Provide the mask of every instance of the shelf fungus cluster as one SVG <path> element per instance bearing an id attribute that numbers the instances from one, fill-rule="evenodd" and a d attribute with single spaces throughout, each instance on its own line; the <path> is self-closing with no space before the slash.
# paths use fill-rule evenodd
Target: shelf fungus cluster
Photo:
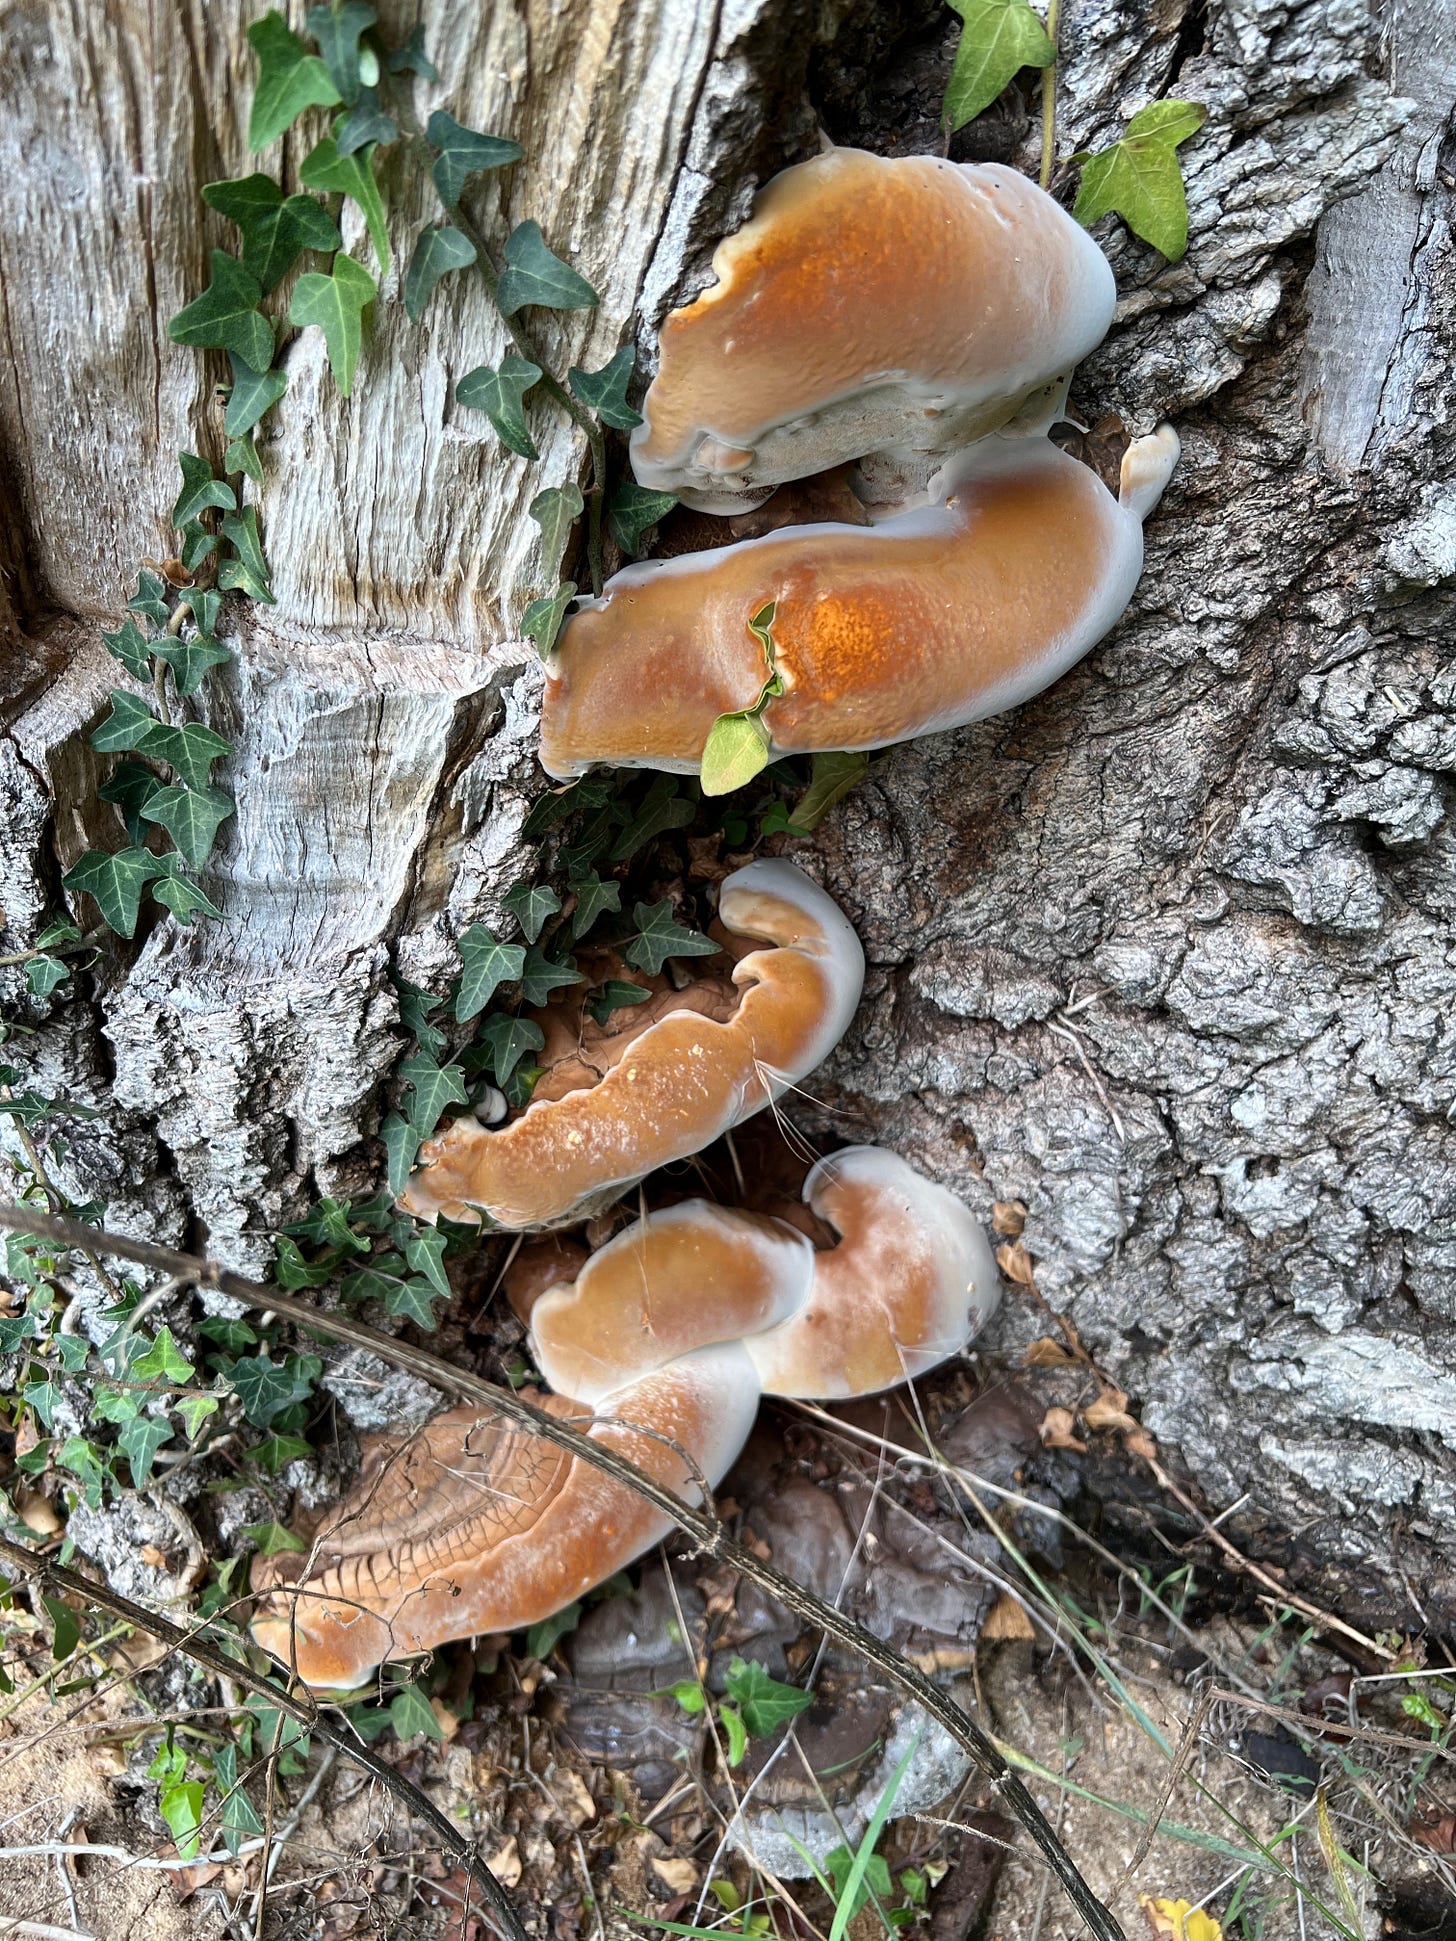
<path id="1" fill-rule="evenodd" d="M 715 285 L 663 323 L 660 364 L 630 449 L 637 479 L 715 515 L 743 512 L 786 482 L 849 463 L 867 523 L 799 524 L 710 550 L 626 567 L 567 622 L 547 669 L 541 755 L 548 772 L 565 779 L 599 763 L 697 773 L 716 721 L 748 713 L 762 724 L 765 757 L 873 748 L 962 725 L 1024 701 L 1057 679 L 1114 625 L 1142 571 L 1142 521 L 1156 503 L 1179 455 L 1168 425 L 1129 446 L 1117 496 L 1044 436 L 1059 414 L 1073 365 L 1100 341 L 1113 317 L 1114 283 L 1102 251 L 1046 192 L 1008 168 L 836 149 L 778 175 L 761 194 L 751 221 L 714 254 Z M 754 619 L 772 610 L 769 647 Z"/>
<path id="2" fill-rule="evenodd" d="M 774 529 L 717 549 L 628 567 L 568 622 L 547 671 L 541 758 L 561 778 L 598 763 L 696 773 L 716 721 L 744 715 L 760 722 L 766 756 L 870 748 L 960 725 L 1023 701 L 1057 678 L 1115 624 L 1142 570 L 1142 525 L 1177 462 L 1178 439 L 1167 425 L 1129 445 L 1117 495 L 1044 436 L 1062 406 L 1071 369 L 1106 333 L 1116 293 L 1102 252 L 1050 197 L 1010 169 L 839 150 L 782 173 L 713 260 L 717 282 L 663 325 L 660 366 L 630 448 L 637 478 L 715 516 L 746 512 L 784 483 L 848 465 L 853 516 Z M 658 1168 L 689 1159 L 813 1073 L 850 1025 L 865 976 L 860 943 L 835 903 L 791 862 L 759 859 L 721 883 L 713 957 L 684 985 L 660 976 L 642 1001 L 594 1025 L 577 996 L 539 1009 L 543 1069 L 528 1103 L 495 1125 L 461 1116 L 428 1143 L 402 1203 L 411 1213 L 529 1233 L 506 1279 L 544 1385 L 538 1403 L 694 1503 L 736 1460 L 764 1394 L 843 1401 L 911 1380 L 964 1348 L 993 1309 L 999 1289 L 987 1241 L 961 1201 L 892 1155 L 861 1146 L 829 1155 L 809 1171 L 801 1205 L 750 1213 L 695 1199 L 658 1206 L 591 1253 L 560 1230 L 596 1217 Z M 385 1659 L 542 1620 L 634 1560 L 669 1528 L 658 1509 L 590 1464 L 481 1408 L 444 1411 L 415 1436 L 376 1439 L 352 1494 L 309 1530 L 306 1549 L 259 1562 L 254 1637 L 315 1687 L 353 1688 Z"/>

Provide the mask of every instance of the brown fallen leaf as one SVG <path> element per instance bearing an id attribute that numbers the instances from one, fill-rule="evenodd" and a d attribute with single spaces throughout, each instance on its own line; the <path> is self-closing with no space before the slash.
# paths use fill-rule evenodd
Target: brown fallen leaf
<path id="1" fill-rule="evenodd" d="M 685 1895 L 691 1893 L 698 1883 L 698 1871 L 693 1862 L 684 1858 L 654 1858 L 650 1862 L 651 1870 L 671 1893 Z"/>
<path id="2" fill-rule="evenodd" d="M 1107 1388 L 1082 1410 L 1084 1423 L 1091 1430 L 1111 1429 L 1135 1431 L 1141 1426 L 1127 1410 L 1128 1395 L 1117 1388 Z"/>
<path id="3" fill-rule="evenodd" d="M 1054 1338 L 1043 1336 L 1033 1341 L 1024 1351 L 1023 1360 L 1026 1366 L 1068 1367 L 1076 1365 L 1076 1358 L 1065 1343 Z"/>
<path id="4" fill-rule="evenodd" d="M 1162 1941 L 1223 1941 L 1222 1930 L 1218 1921 L 1200 1909 L 1194 1909 L 1189 1901 L 1157 1898 L 1140 1894 L 1138 1904 L 1147 1917 L 1154 1935 Z"/>
<path id="5" fill-rule="evenodd" d="M 1409 1831 L 1413 1839 L 1435 1853 L 1449 1855 L 1456 1854 L 1456 1811 L 1435 1819 L 1428 1819 L 1412 1822 Z"/>
<path id="6" fill-rule="evenodd" d="M 504 1889 L 509 1890 L 517 1886 L 522 1876 L 523 1865 L 516 1836 L 510 1835 L 487 1861 L 489 1870 Z"/>
<path id="7" fill-rule="evenodd" d="M 1035 1629 L 1022 1604 L 1008 1593 L 1002 1592 L 983 1624 L 980 1635 L 982 1640 L 989 1642 L 1005 1640 L 1035 1640 Z"/>
<path id="8" fill-rule="evenodd" d="M 1052 1407 L 1046 1411 L 1040 1427 L 1041 1440 L 1045 1447 L 1066 1449 L 1086 1453 L 1087 1444 L 1074 1436 L 1075 1418 L 1070 1408 Z"/>
<path id="9" fill-rule="evenodd" d="M 998 1247 L 996 1257 L 1002 1272 L 1010 1280 L 1020 1285 L 1035 1287 L 1034 1270 L 1031 1257 L 1021 1240 L 1004 1243 Z"/>
<path id="10" fill-rule="evenodd" d="M 580 1773 L 570 1770 L 558 1770 L 552 1781 L 552 1789 L 557 1811 L 572 1827 L 579 1828 L 596 1817 L 596 1806 L 589 1789 Z"/>
<path id="11" fill-rule="evenodd" d="M 1157 1459 L 1158 1449 L 1155 1440 L 1142 1428 L 1126 1435 L 1125 1446 L 1129 1452 L 1151 1462 Z"/>
<path id="12" fill-rule="evenodd" d="M 1028 1210 L 1023 1202 L 1016 1201 L 998 1201 L 993 1204 L 991 1221 L 994 1231 L 1014 1240 L 1023 1232 Z"/>
<path id="13" fill-rule="evenodd" d="M 139 1547 L 138 1554 L 142 1561 L 155 1569 L 165 1569 L 167 1565 L 167 1559 L 165 1554 L 157 1545 L 150 1543 L 145 1543 Z"/>

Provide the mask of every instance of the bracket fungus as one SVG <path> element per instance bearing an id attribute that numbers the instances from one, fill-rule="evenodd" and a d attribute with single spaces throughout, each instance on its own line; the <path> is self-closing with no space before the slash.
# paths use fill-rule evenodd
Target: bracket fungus
<path id="1" fill-rule="evenodd" d="M 551 774 L 569 778 L 597 762 L 696 773 L 715 719 L 758 707 L 770 671 L 782 688 L 761 707 L 771 756 L 867 749 L 960 726 L 1023 702 L 1057 679 L 1113 627 L 1137 584 L 1143 557 L 1142 521 L 1156 503 L 1179 455 L 1177 434 L 1165 426 L 1128 447 L 1116 499 L 1092 471 L 1046 439 L 991 437 L 979 441 L 944 468 L 936 502 L 897 513 L 868 528 L 837 522 L 790 526 L 724 548 L 629 566 L 568 622 L 546 676 L 540 759 Z M 772 603 L 772 669 L 750 619 Z"/>
<path id="2" fill-rule="evenodd" d="M 525 1260 L 510 1289 L 541 1371 L 558 1392 L 538 1399 L 695 1503 L 722 1479 L 745 1443 L 763 1393 L 837 1399 L 870 1394 L 919 1374 L 961 1350 L 992 1313 L 1000 1291 L 994 1262 L 978 1223 L 959 1201 L 890 1153 L 855 1147 L 818 1163 L 803 1189 L 807 1205 L 839 1238 L 823 1250 L 787 1221 L 690 1200 L 638 1220 L 579 1266 L 558 1247 L 541 1263 Z M 415 1437 L 376 1440 L 353 1491 L 315 1538 L 311 1558 L 285 1553 L 256 1567 L 254 1589 L 264 1594 L 252 1636 L 316 1688 L 355 1687 L 382 1661 L 481 1633 L 512 1630 L 545 1618 L 634 1560 L 671 1528 L 661 1512 L 584 1462 L 473 1407 L 445 1411 Z"/>
<path id="3" fill-rule="evenodd" d="M 666 319 L 660 333 L 660 366 L 630 444 L 634 472 L 642 485 L 672 492 L 699 510 L 727 514 L 763 498 L 774 485 L 878 452 L 894 461 L 957 450 L 1022 412 L 1048 422 L 1070 369 L 1102 339 L 1113 317 L 1113 275 L 1099 247 L 1050 195 L 1012 168 L 917 156 L 889 159 L 851 148 L 836 148 L 776 175 L 758 196 L 751 220 L 714 252 L 715 285 Z"/>
<path id="4" fill-rule="evenodd" d="M 724 1015 L 717 1018 L 694 1004 L 693 988 L 619 1013 L 617 1029 L 597 1035 L 587 1057 L 574 1060 L 561 1097 L 547 1074 L 520 1117 L 489 1129 L 470 1117 L 459 1118 L 423 1147 L 423 1165 L 400 1200 L 406 1210 L 426 1219 L 478 1220 L 482 1212 L 497 1225 L 516 1230 L 551 1226 L 587 1217 L 661 1165 L 691 1156 L 814 1071 L 845 1032 L 859 1000 L 865 963 L 857 937 L 833 900 L 794 865 L 782 859 L 759 859 L 724 879 L 718 917 L 737 962 L 721 983 Z"/>

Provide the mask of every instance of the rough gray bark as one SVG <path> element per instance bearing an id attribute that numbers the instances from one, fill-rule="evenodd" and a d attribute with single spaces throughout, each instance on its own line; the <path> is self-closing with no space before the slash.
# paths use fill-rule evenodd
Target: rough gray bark
<path id="1" fill-rule="evenodd" d="M 1118 323 L 1073 392 L 1088 421 L 1114 410 L 1137 432 L 1171 416 L 1186 457 L 1150 533 L 1147 573 L 1125 624 L 1070 678 L 1020 713 L 890 754 L 802 853 L 854 916 L 873 966 L 861 1018 L 824 1079 L 858 1136 L 889 1142 L 976 1202 L 1021 1198 L 1042 1287 L 1219 1509 L 1245 1495 L 1244 1529 L 1298 1530 L 1306 1555 L 1365 1619 L 1456 1612 L 1456 1165 L 1449 921 L 1456 884 L 1445 797 L 1456 758 L 1456 681 L 1443 662 L 1456 552 L 1450 496 L 1451 176 L 1442 166 L 1456 6 L 1401 4 L 1383 31 L 1362 0 L 1071 0 L 1063 9 L 1060 152 L 1106 140 L 1144 99 L 1170 92 L 1209 103 L 1208 127 L 1186 151 L 1193 244 L 1175 268 L 1106 225 L 1122 298 Z M 451 403 L 452 378 L 503 349 L 482 293 L 458 279 L 418 331 L 382 304 L 352 403 L 327 382 L 315 332 L 296 338 L 260 504 L 281 597 L 240 636 L 237 673 L 209 706 L 239 747 L 227 781 L 240 807 L 207 887 L 226 915 L 192 935 L 163 922 L 27 1045 L 40 1081 L 106 1108 L 72 1143 L 66 1183 L 109 1200 L 113 1223 L 175 1235 L 195 1216 L 230 1263 L 261 1268 L 269 1232 L 315 1189 L 361 1184 L 400 1039 L 386 965 L 425 982 L 448 974 L 459 928 L 498 918 L 533 791 L 533 674 L 510 629 L 555 562 L 538 562 L 528 499 L 578 470 L 582 453 L 544 410 L 541 466 L 515 461 Z M 0 254 L 7 345 L 0 561 L 15 620 L 0 757 L 6 949 L 25 946 L 66 864 L 105 828 L 86 737 L 112 676 L 92 622 L 118 611 L 138 559 L 161 548 L 176 450 L 218 448 L 210 370 L 165 342 L 165 317 L 198 290 L 221 225 L 197 200 L 199 181 L 242 171 L 249 5 L 38 4 L 4 9 Z M 422 10 L 442 81 L 423 98 L 523 142 L 531 159 L 506 178 L 508 219 L 533 216 L 604 294 L 599 311 L 563 319 L 552 349 L 592 367 L 701 280 L 713 244 L 769 173 L 832 137 L 879 148 L 930 148 L 954 25 L 934 8 L 857 0 L 805 14 L 782 0 L 637 0 L 620 10 L 429 0 Z M 998 111 L 968 138 L 1035 166 L 1026 121 Z M 1043 1321 L 1013 1300 L 986 1346 L 1009 1356 Z M 426 208 L 418 185 L 393 182 L 397 249 Z"/>

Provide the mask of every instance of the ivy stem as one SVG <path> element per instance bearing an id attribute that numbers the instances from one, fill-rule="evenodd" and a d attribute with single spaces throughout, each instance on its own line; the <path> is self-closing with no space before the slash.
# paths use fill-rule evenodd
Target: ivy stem
<path id="1" fill-rule="evenodd" d="M 1048 0 L 1046 31 L 1053 48 L 1053 60 L 1042 72 L 1042 146 L 1039 182 L 1044 191 L 1049 188 L 1054 164 L 1056 107 L 1057 61 L 1056 54 L 1058 17 L 1060 0 Z"/>

